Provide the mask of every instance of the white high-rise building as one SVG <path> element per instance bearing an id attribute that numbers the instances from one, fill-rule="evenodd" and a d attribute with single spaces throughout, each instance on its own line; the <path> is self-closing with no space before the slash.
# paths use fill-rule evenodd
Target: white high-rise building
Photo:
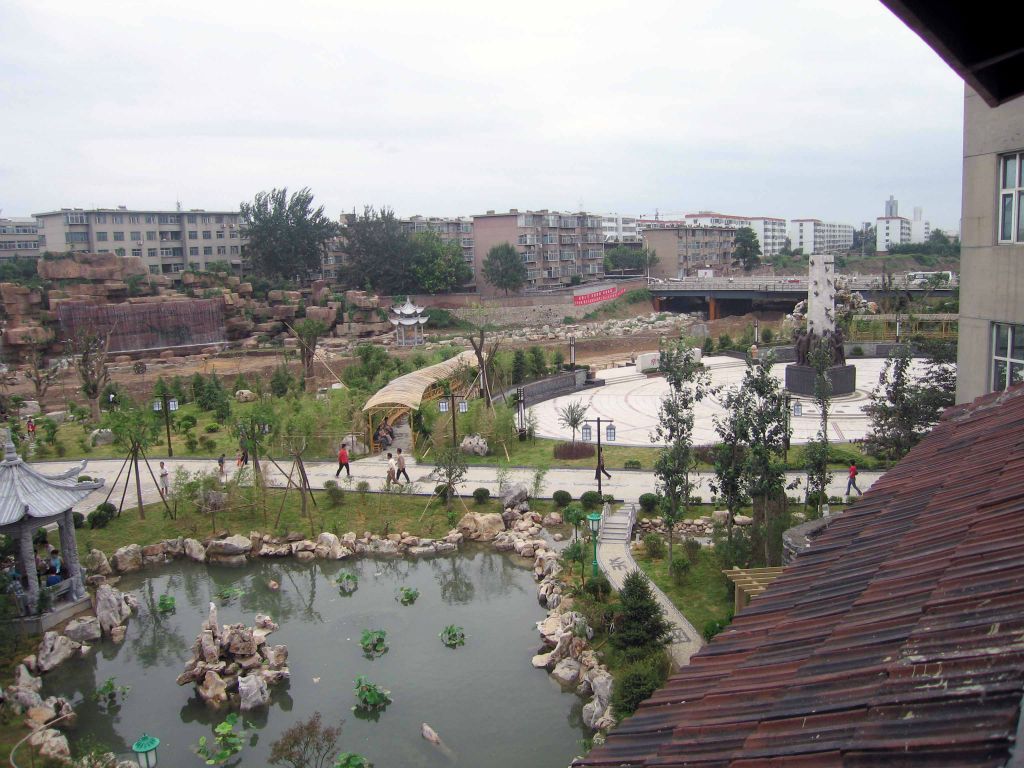
<path id="1" fill-rule="evenodd" d="M 732 227 L 736 228 L 747 227 L 753 230 L 757 236 L 763 256 L 768 257 L 777 255 L 784 246 L 786 237 L 786 220 L 781 218 L 760 216 L 743 216 L 729 215 L 706 211 L 702 211 L 694 214 L 686 214 L 685 218 L 687 225 L 694 226 Z"/>
<path id="2" fill-rule="evenodd" d="M 881 253 L 887 252 L 892 245 L 899 245 L 911 243 L 912 226 L 910 220 L 897 216 L 883 216 L 876 219 L 876 252 Z"/>
<path id="3" fill-rule="evenodd" d="M 927 242 L 931 233 L 931 223 L 923 218 L 923 209 L 919 206 L 913 209 L 913 218 L 911 221 L 911 243 L 922 243 Z"/>
<path id="4" fill-rule="evenodd" d="M 793 250 L 800 248 L 805 254 L 820 253 L 834 253 L 847 251 L 852 248 L 853 242 L 854 227 L 850 225 L 810 218 L 811 219 L 792 219 L 789 224 L 789 236 Z"/>

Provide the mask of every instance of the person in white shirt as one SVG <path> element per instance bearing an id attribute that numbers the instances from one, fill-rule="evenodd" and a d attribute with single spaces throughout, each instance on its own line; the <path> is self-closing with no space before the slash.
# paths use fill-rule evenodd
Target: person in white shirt
<path id="1" fill-rule="evenodd" d="M 387 465 L 386 488 L 390 488 L 391 484 L 395 482 L 397 474 L 397 463 L 393 457 L 393 453 L 387 452 L 387 458 L 388 460 Z"/>
<path id="2" fill-rule="evenodd" d="M 160 463 L 160 471 L 159 475 L 160 479 L 160 491 L 162 498 L 166 499 L 169 494 L 169 471 L 162 460 Z"/>

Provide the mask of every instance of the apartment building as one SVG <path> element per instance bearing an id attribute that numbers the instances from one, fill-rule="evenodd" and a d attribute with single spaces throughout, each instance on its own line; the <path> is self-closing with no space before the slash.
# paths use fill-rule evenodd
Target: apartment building
<path id="1" fill-rule="evenodd" d="M 230 211 L 129 209 L 123 206 L 110 209 L 63 209 L 34 214 L 38 224 L 40 250 L 59 252 L 78 251 L 141 257 L 152 274 L 175 275 L 193 265 L 203 269 L 212 262 L 225 261 L 239 268 L 244 243 L 240 231 L 239 213 Z"/>
<path id="2" fill-rule="evenodd" d="M 688 225 L 703 226 L 722 226 L 739 228 L 744 227 L 752 229 L 756 234 L 763 256 L 768 257 L 777 255 L 784 246 L 787 235 L 787 223 L 785 219 L 775 217 L 757 216 L 740 216 L 721 214 L 716 212 L 703 211 L 693 214 L 686 214 L 685 219 Z"/>
<path id="3" fill-rule="evenodd" d="M 713 269 L 717 274 L 730 270 L 733 256 L 736 228 L 729 226 L 705 226 L 683 225 L 672 227 L 654 227 L 643 230 L 644 246 L 656 253 L 658 261 L 651 269 L 651 276 L 663 279 L 678 278 L 696 275 L 699 269 Z"/>
<path id="4" fill-rule="evenodd" d="M 441 217 L 426 217 L 417 215 L 409 218 L 400 220 L 403 230 L 410 235 L 419 233 L 432 232 L 438 235 L 441 240 L 446 243 L 456 243 L 461 247 L 464 260 L 473 272 L 475 278 L 473 219 L 466 217 L 447 218 Z"/>
<path id="5" fill-rule="evenodd" d="M 613 247 L 618 244 L 625 244 L 640 243 L 641 237 L 638 217 L 623 216 L 616 214 L 602 215 L 602 229 L 606 243 Z"/>
<path id="6" fill-rule="evenodd" d="M 520 254 L 527 269 L 528 287 L 533 289 L 552 288 L 601 277 L 604 273 L 604 255 L 605 241 L 602 216 L 583 212 L 572 213 L 544 210 L 523 212 L 513 209 L 506 213 L 489 212 L 473 216 L 472 236 L 474 241 L 474 274 L 478 292 L 483 295 L 494 295 L 501 293 L 484 279 L 482 265 L 491 248 L 504 243 L 512 244 Z"/>
<path id="7" fill-rule="evenodd" d="M 911 221 L 911 243 L 924 243 L 929 239 L 932 229 L 929 221 L 924 218 L 922 208 L 918 206 L 913 209 L 913 217 Z"/>
<path id="8" fill-rule="evenodd" d="M 884 216 L 876 218 L 876 252 L 881 253 L 887 253 L 891 245 L 902 245 L 912 242 L 912 225 L 910 220 L 899 216 Z"/>
<path id="9" fill-rule="evenodd" d="M 34 218 L 22 217 L 13 217 L 9 218 L 0 218 L 0 261 L 21 258 L 35 258 L 40 254 L 39 245 L 38 224 Z"/>
<path id="10" fill-rule="evenodd" d="M 802 249 L 805 254 L 820 253 L 834 253 L 848 251 L 853 245 L 854 226 L 850 225 L 824 221 L 812 218 L 791 220 L 788 229 L 791 246 L 794 250 L 798 248 Z"/>

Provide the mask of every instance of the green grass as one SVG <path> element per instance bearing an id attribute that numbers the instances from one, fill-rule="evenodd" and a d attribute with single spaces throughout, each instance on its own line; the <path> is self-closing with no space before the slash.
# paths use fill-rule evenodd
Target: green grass
<path id="1" fill-rule="evenodd" d="M 726 621 L 732 609 L 733 601 L 728 580 L 723 574 L 713 551 L 705 547 L 681 584 L 677 584 L 668 574 L 668 557 L 652 561 L 643 552 L 633 553 L 638 565 L 647 575 L 669 598 L 700 633 L 709 620 Z M 682 546 L 676 546 L 677 557 L 683 555 Z"/>

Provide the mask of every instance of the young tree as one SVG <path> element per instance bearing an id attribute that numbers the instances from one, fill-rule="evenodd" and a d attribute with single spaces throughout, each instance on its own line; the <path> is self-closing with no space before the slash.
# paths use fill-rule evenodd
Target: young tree
<path id="1" fill-rule="evenodd" d="M 662 609 L 654 597 L 647 577 L 640 570 L 634 570 L 625 577 L 622 588 L 619 592 L 621 611 L 616 620 L 616 631 L 609 636 L 609 643 L 628 660 L 636 660 L 647 656 L 661 648 L 669 642 L 672 625 L 665 619 Z"/>
<path id="2" fill-rule="evenodd" d="M 131 457 L 136 486 L 137 504 L 140 519 L 144 520 L 145 516 L 142 495 L 139 461 L 139 451 L 143 452 L 152 444 L 159 434 L 159 429 L 150 412 L 137 407 L 129 400 L 116 410 L 108 411 L 105 417 L 105 423 L 111 431 L 117 444 Z"/>
<path id="3" fill-rule="evenodd" d="M 732 566 L 732 539 L 735 513 L 744 495 L 743 482 L 747 436 L 746 425 L 741 408 L 743 395 L 738 387 L 730 387 L 722 392 L 722 402 L 725 412 L 725 417 L 716 416 L 713 418 L 715 429 L 720 441 L 713 449 L 715 479 L 711 484 L 712 492 L 724 499 L 728 515 L 727 520 L 727 539 L 729 546 L 727 566 Z"/>
<path id="4" fill-rule="evenodd" d="M 303 280 L 308 273 L 320 270 L 322 253 L 328 240 L 338 234 L 339 225 L 325 216 L 323 206 L 313 209 L 313 195 L 307 187 L 289 196 L 287 188 L 258 193 L 252 203 L 244 202 L 240 204 L 242 235 L 248 239 L 245 254 L 253 269 L 259 273 Z"/>
<path id="5" fill-rule="evenodd" d="M 271 744 L 270 765 L 291 768 L 329 768 L 337 751 L 337 744 L 341 731 L 341 726 L 323 726 L 321 713 L 317 711 L 306 720 L 298 722 L 284 731 L 280 737 Z"/>
<path id="6" fill-rule="evenodd" d="M 435 232 L 426 232 L 413 235 L 411 244 L 412 252 L 412 271 L 415 278 L 417 291 L 432 294 L 449 292 L 469 282 L 472 277 L 472 271 L 466 262 L 461 245 L 457 241 L 444 242 Z"/>
<path id="7" fill-rule="evenodd" d="M 444 492 L 446 508 L 450 509 L 452 500 L 457 494 L 458 486 L 462 484 L 468 471 L 468 466 L 460 450 L 454 446 L 448 446 L 437 453 L 436 465 L 430 476 L 437 481 L 439 485 L 444 486 Z"/>
<path id="8" fill-rule="evenodd" d="M 326 324 L 319 320 L 305 318 L 293 323 L 292 330 L 298 340 L 305 383 L 307 391 L 313 391 L 315 387 L 314 367 L 313 366 L 316 347 L 319 338 L 327 332 L 328 328 Z"/>
<path id="9" fill-rule="evenodd" d="M 41 403 L 51 385 L 59 378 L 62 372 L 60 365 L 53 365 L 47 366 L 43 351 L 45 346 L 34 340 L 28 344 L 27 349 L 28 354 L 27 365 L 24 373 L 26 378 L 32 383 L 36 400 Z"/>
<path id="10" fill-rule="evenodd" d="M 483 263 L 483 271 L 485 279 L 494 286 L 504 291 L 506 296 L 512 291 L 517 291 L 523 287 L 527 280 L 527 270 L 521 256 L 511 244 L 504 243 L 491 248 L 487 254 Z"/>
<path id="11" fill-rule="evenodd" d="M 527 372 L 527 359 L 524 350 L 520 349 L 516 349 L 513 354 L 511 373 L 511 378 L 512 384 L 517 385 L 521 384 L 525 380 Z"/>
<path id="12" fill-rule="evenodd" d="M 920 439 L 921 435 L 918 430 L 921 419 L 918 409 L 918 403 L 913 393 L 915 387 L 911 373 L 912 362 L 909 349 L 904 345 L 892 353 L 886 362 L 880 375 L 878 385 L 870 394 L 870 404 L 864 409 L 871 422 L 870 430 L 865 439 L 865 449 L 874 456 L 900 460 Z"/>
<path id="13" fill-rule="evenodd" d="M 588 408 L 581 400 L 576 400 L 568 403 L 561 409 L 557 409 L 558 417 L 558 421 L 561 426 L 568 428 L 572 431 L 572 444 L 574 445 L 577 431 L 581 428 L 584 422 Z"/>
<path id="14" fill-rule="evenodd" d="M 832 355 L 828 344 L 819 341 L 811 351 L 808 362 L 815 371 L 814 399 L 820 414 L 820 427 L 816 438 L 805 446 L 805 465 L 807 472 L 808 493 L 813 494 L 820 504 L 828 498 L 827 487 L 833 476 L 828 470 L 828 453 L 829 449 L 828 428 L 828 417 L 830 408 L 832 388 L 827 372 L 832 362 Z"/>
<path id="15" fill-rule="evenodd" d="M 547 362 L 545 358 L 544 351 L 538 346 L 533 346 L 529 348 L 528 357 L 528 366 L 530 375 L 536 378 L 544 377 L 547 373 Z"/>
<path id="16" fill-rule="evenodd" d="M 736 232 L 732 266 L 738 266 L 748 273 L 761 265 L 761 248 L 756 233 L 750 227 L 740 227 Z"/>
<path id="17" fill-rule="evenodd" d="M 81 381 L 81 391 L 89 402 L 92 421 L 98 422 L 101 416 L 100 409 L 100 398 L 110 379 L 108 363 L 109 351 L 110 331 L 104 337 L 90 330 L 72 341 L 72 347 L 75 358 L 75 365 Z"/>

